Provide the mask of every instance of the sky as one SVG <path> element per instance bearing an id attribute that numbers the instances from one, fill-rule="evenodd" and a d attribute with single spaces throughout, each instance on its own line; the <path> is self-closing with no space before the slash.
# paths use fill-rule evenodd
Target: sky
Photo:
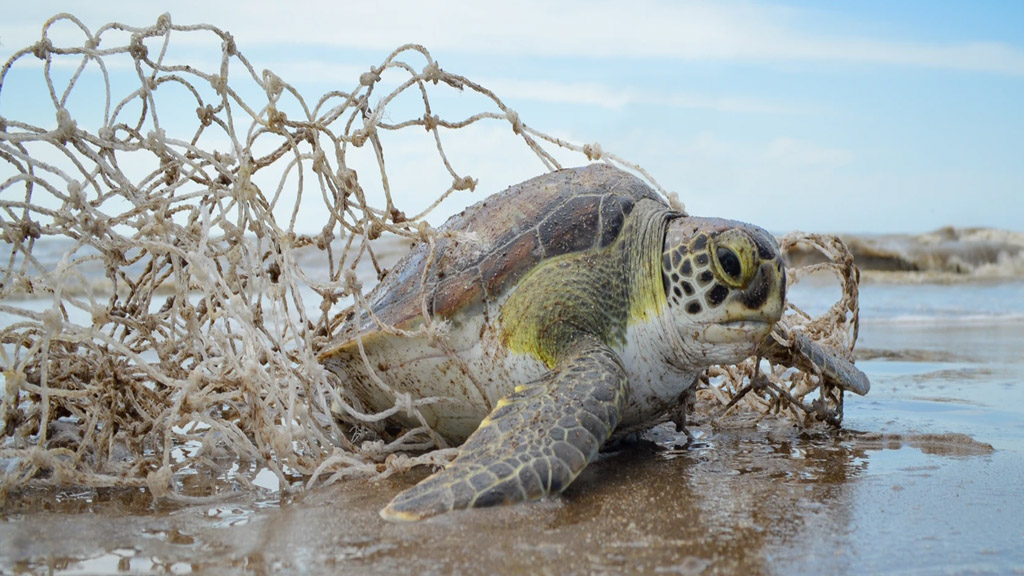
<path id="1" fill-rule="evenodd" d="M 774 232 L 919 233 L 945 226 L 1024 229 L 1024 1 L 901 1 L 800 2 L 631 0 L 467 2 L 266 1 L 66 2 L 40 0 L 6 10 L 0 25 L 0 61 L 38 40 L 43 22 L 57 12 L 71 12 L 93 30 L 112 20 L 143 27 L 167 11 L 175 24 L 207 22 L 228 31 L 256 70 L 271 69 L 311 100 L 328 91 L 356 87 L 360 74 L 403 43 L 423 44 L 443 69 L 469 78 L 491 89 L 531 127 L 580 144 L 591 143 L 645 168 L 665 189 L 677 193 L 690 213 L 751 221 Z M 445 144 L 456 170 L 480 180 L 475 192 L 461 192 L 430 219 L 434 223 L 462 207 L 544 170 L 506 125 L 496 122 Z M 422 166 L 439 163 L 431 143 L 418 136 L 388 141 L 385 151 L 397 205 L 416 209 L 447 186 L 445 180 Z M 12 118 L 54 115 L 37 98 L 17 95 L 12 78 L 0 92 L 0 116 Z M 481 101 L 465 95 L 439 94 L 437 108 L 453 120 L 481 110 Z M 398 102 L 386 116 L 394 121 L 423 114 Z M 191 53 L 199 62 L 215 58 L 196 45 Z M 569 165 L 587 162 L 579 155 L 565 157 Z"/>

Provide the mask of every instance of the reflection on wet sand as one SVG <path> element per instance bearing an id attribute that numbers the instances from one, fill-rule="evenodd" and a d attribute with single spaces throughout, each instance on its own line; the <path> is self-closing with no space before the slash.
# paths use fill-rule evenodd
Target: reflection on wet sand
<path id="1" fill-rule="evenodd" d="M 841 487 L 856 478 L 866 465 L 864 452 L 835 434 L 800 435 L 781 430 L 766 434 L 765 430 L 743 429 L 717 431 L 710 442 L 699 442 L 693 449 L 657 454 L 644 447 L 615 455 L 585 483 L 566 495 L 572 504 L 559 511 L 558 522 L 584 511 L 605 520 L 586 526 L 586 532 L 604 540 L 604 548 L 623 547 L 635 553 L 618 553 L 620 561 L 615 571 L 624 573 L 636 568 L 649 573 L 669 558 L 671 567 L 696 567 L 722 573 L 762 573 L 768 571 L 780 543 L 810 541 L 816 535 L 805 533 L 810 517 L 835 525 L 834 531 L 842 531 L 851 503 L 844 500 Z"/>
<path id="2" fill-rule="evenodd" d="M 59 573 L 100 568 L 205 573 L 354 569 L 367 573 L 438 573 L 490 571 L 531 574 L 541 565 L 553 573 L 638 573 L 766 572 L 779 545 L 813 540 L 806 527 L 828 524 L 830 533 L 844 532 L 852 503 L 843 488 L 861 474 L 867 465 L 865 451 L 840 433 L 800 435 L 787 430 L 722 430 L 686 449 L 672 449 L 685 439 L 661 427 L 645 440 L 602 457 L 560 498 L 522 506 L 456 513 L 409 527 L 382 523 L 376 512 L 394 493 L 418 479 L 419 473 L 377 485 L 355 482 L 311 492 L 281 506 L 258 511 L 250 504 L 228 502 L 214 506 L 156 510 L 147 496 L 125 494 L 72 498 L 25 522 L 14 506 L 2 528 L 5 558 L 16 559 L 14 566 L 45 566 Z"/>
<path id="3" fill-rule="evenodd" d="M 644 573 L 694 574 L 721 573 L 865 573 L 910 563 L 909 550 L 889 563 L 864 562 L 878 543 L 863 510 L 880 498 L 907 497 L 909 506 L 951 496 L 941 492 L 913 496 L 915 482 L 954 486 L 965 466 L 976 470 L 994 450 L 964 435 L 858 433 L 849 431 L 802 432 L 787 425 L 764 422 L 754 427 L 697 429 L 697 440 L 684 448 L 685 437 L 665 426 L 654 429 L 645 439 L 601 456 L 561 497 L 524 505 L 453 513 L 411 526 L 382 522 L 376 512 L 400 490 L 421 479 L 425 469 L 379 483 L 347 482 L 280 501 L 257 502 L 245 496 L 204 506 L 156 506 L 145 492 L 103 491 L 9 499 L 0 528 L 0 554 L 8 570 L 62 574 L 130 571 L 208 574 L 306 573 L 431 574 L 496 572 L 509 574 Z M 915 519 L 910 510 L 900 509 L 884 522 L 911 528 Z M 896 455 L 897 469 L 887 470 L 887 454 Z M 981 496 L 998 494 L 982 485 Z M 923 458 L 925 465 L 907 466 Z"/>

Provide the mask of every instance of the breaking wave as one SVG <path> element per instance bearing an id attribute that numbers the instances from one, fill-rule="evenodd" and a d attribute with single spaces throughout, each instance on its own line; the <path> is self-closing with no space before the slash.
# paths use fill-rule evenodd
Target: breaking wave
<path id="1" fill-rule="evenodd" d="M 1024 278 L 1024 232 L 987 228 L 966 228 L 944 227 L 932 232 L 916 235 L 893 234 L 883 235 L 841 235 L 853 254 L 857 265 L 869 280 L 876 279 L 929 282 L 947 280 Z M 790 265 L 802 266 L 820 259 L 818 255 L 808 250 L 799 250 L 789 253 Z"/>

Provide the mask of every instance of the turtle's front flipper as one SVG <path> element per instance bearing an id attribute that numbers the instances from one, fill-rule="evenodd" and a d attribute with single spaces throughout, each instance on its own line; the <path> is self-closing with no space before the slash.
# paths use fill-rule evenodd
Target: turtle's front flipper
<path id="1" fill-rule="evenodd" d="M 791 330 L 782 322 L 778 322 L 774 329 L 774 333 L 766 342 L 767 346 L 763 352 L 765 357 L 779 364 L 798 367 L 803 370 L 818 372 L 832 384 L 842 389 L 861 395 L 866 395 L 870 389 L 870 382 L 867 376 L 849 361 L 826 349 L 801 332 Z M 783 346 L 778 342 L 792 342 L 791 346 Z"/>
<path id="2" fill-rule="evenodd" d="M 383 518 L 392 521 L 414 521 L 452 510 L 496 505 L 534 499 L 562 492 L 597 454 L 616 426 L 626 401 L 627 383 L 625 372 L 618 357 L 605 344 L 586 336 L 569 348 L 552 371 L 537 381 L 516 388 L 515 392 L 501 400 L 462 447 L 459 454 L 447 467 L 400 494 L 380 513 Z"/>

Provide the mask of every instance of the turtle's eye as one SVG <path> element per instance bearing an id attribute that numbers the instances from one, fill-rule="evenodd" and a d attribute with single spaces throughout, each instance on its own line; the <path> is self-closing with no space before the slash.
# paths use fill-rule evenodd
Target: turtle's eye
<path id="1" fill-rule="evenodd" d="M 737 284 L 741 284 L 743 280 L 743 273 L 741 261 L 736 252 L 729 248 L 725 247 L 718 247 L 716 251 L 716 257 L 721 269 L 731 280 Z"/>
<path id="2" fill-rule="evenodd" d="M 739 230 L 731 229 L 712 239 L 709 248 L 715 276 L 726 286 L 732 288 L 744 288 L 750 283 L 757 271 L 757 265 L 756 260 L 757 248 L 745 233 Z"/>

